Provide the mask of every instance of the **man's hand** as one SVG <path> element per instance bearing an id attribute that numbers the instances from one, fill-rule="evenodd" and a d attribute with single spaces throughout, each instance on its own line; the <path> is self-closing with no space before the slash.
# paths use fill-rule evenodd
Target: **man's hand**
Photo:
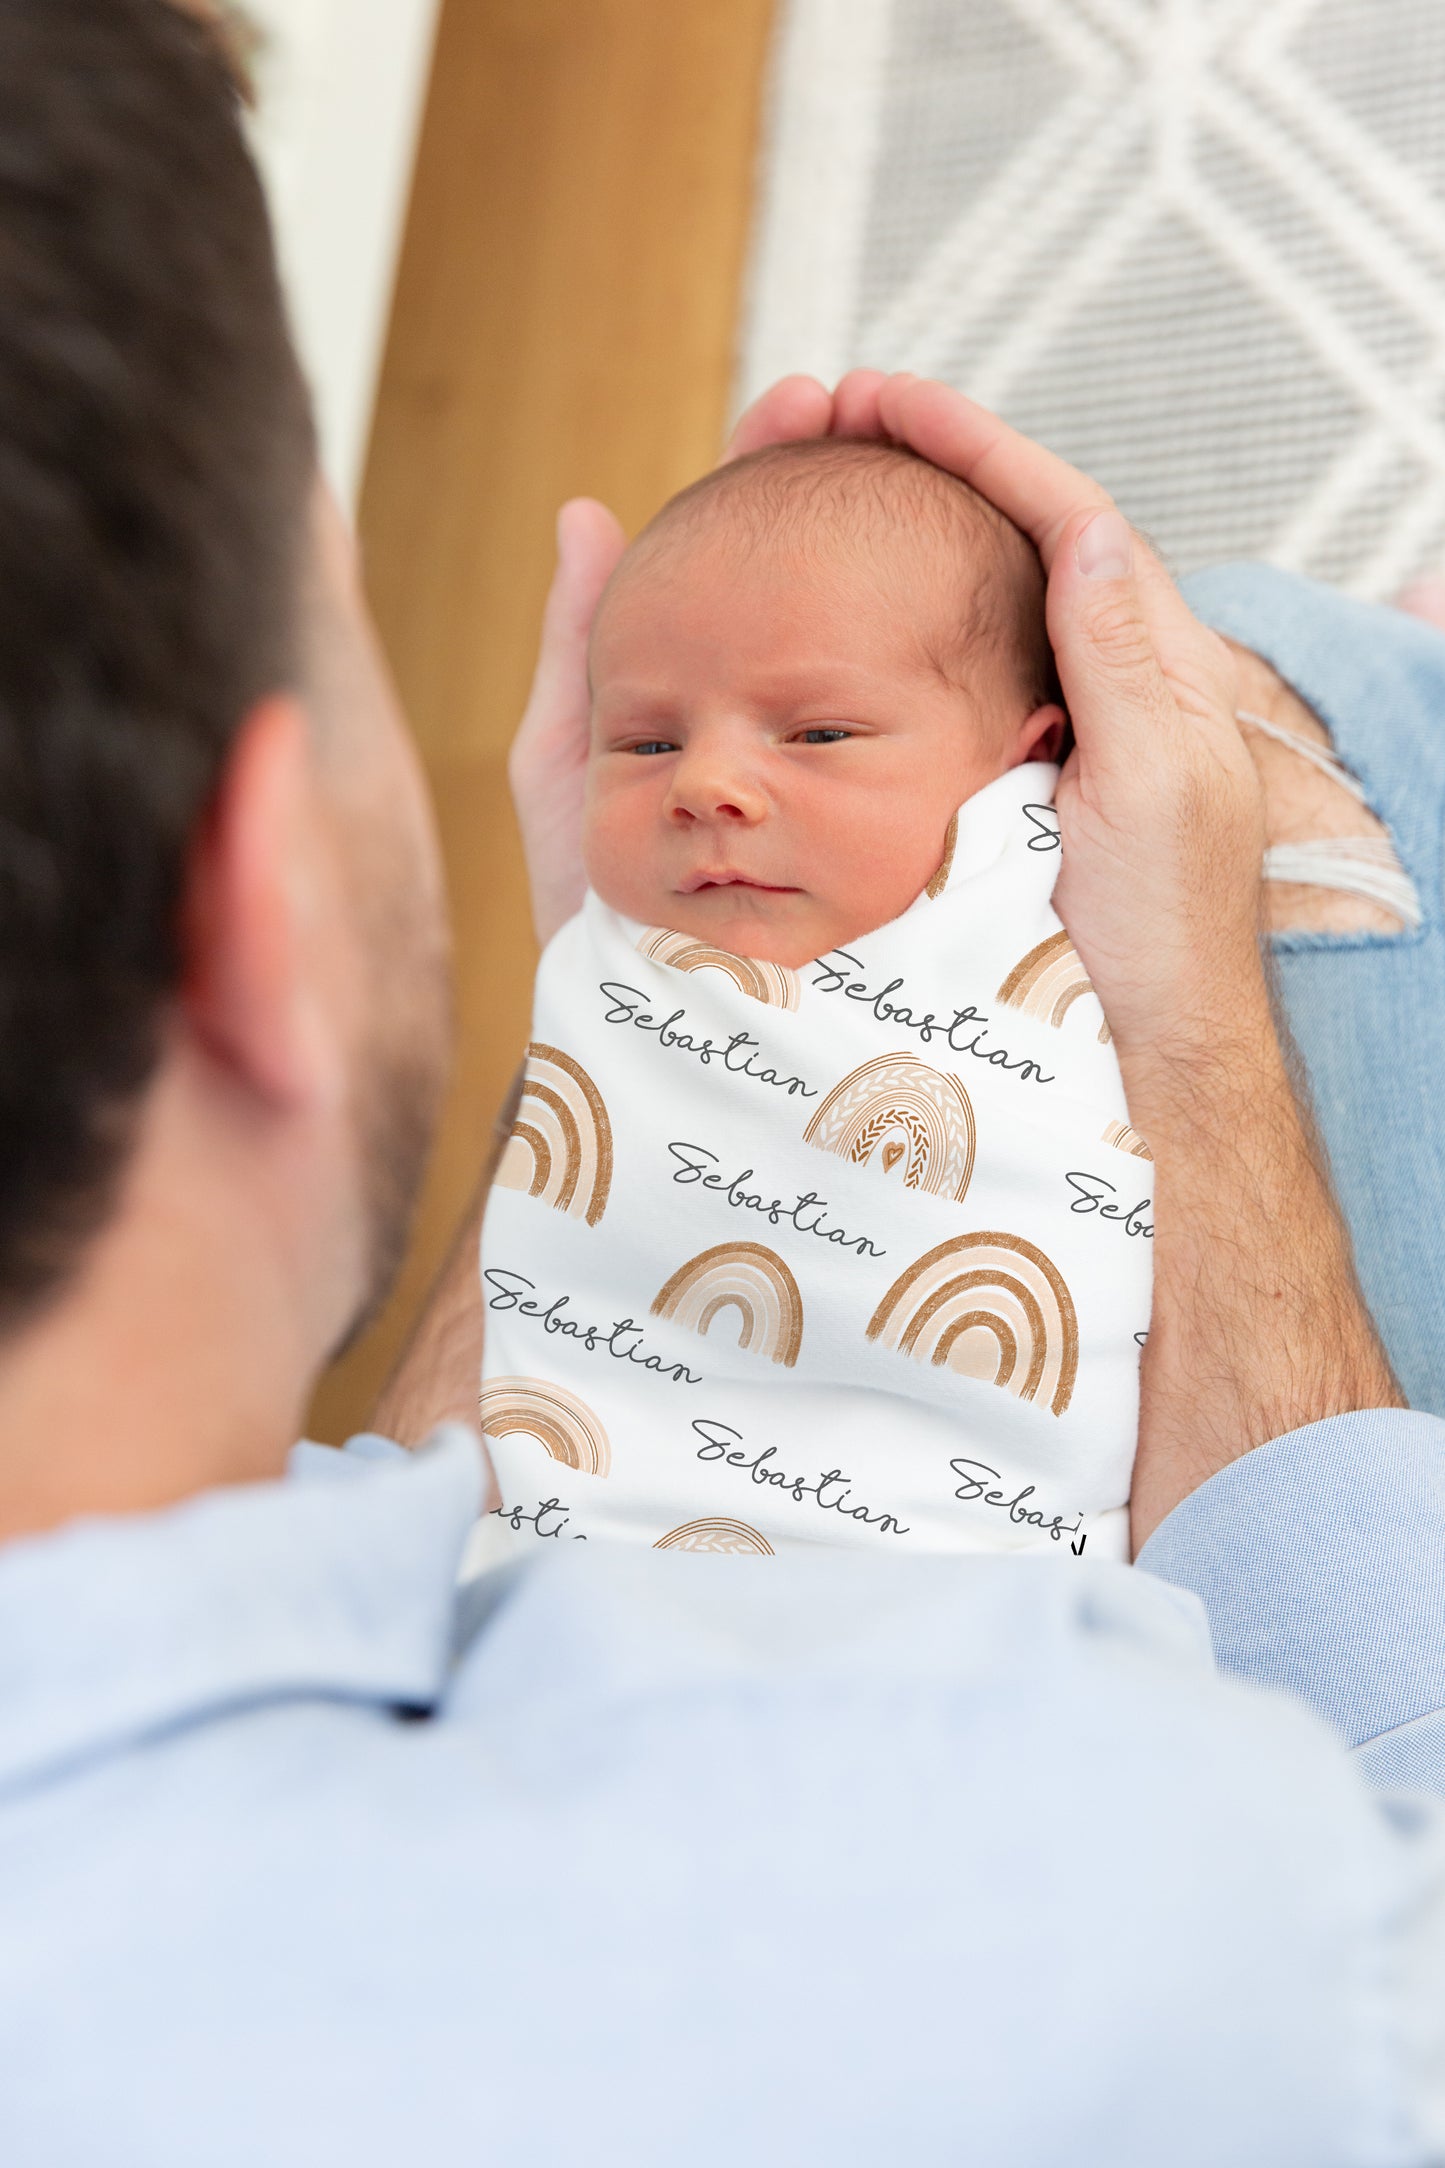
<path id="1" fill-rule="evenodd" d="M 1148 546 L 1134 536 L 1100 487 L 970 402 L 939 384 L 897 377 L 876 386 L 876 407 L 864 407 L 868 381 L 844 382 L 854 423 L 868 422 L 971 483 L 1034 541 L 1048 577 L 1048 627 L 1077 740 L 1057 793 L 1065 856 L 1055 902 L 1101 999 L 1125 1067 L 1159 1044 L 1233 1028 L 1244 1000 L 1255 1023 L 1268 1009 L 1257 943 L 1263 812 L 1255 768 L 1235 723 L 1235 663 L 1225 643 L 1197 622 Z"/>
<path id="2" fill-rule="evenodd" d="M 1253 763 L 1235 725 L 1235 664 L 1224 644 L 1195 621 L 1162 567 L 1095 484 L 943 385 L 859 375 L 839 388 L 837 405 L 857 434 L 886 433 L 971 482 L 1034 540 L 1048 575 L 1048 626 L 1077 741 L 1058 792 L 1064 860 L 1055 902 L 1110 1017 L 1133 1119 L 1156 1158 L 1154 1312 L 1142 1376 L 1141 1427 L 1131 1506 L 1135 1548 L 1189 1491 L 1250 1448 L 1318 1418 L 1401 1400 L 1355 1281 L 1350 1250 L 1308 1120 L 1295 1096 L 1273 1023 L 1258 935 L 1263 815 Z"/>
<path id="3" fill-rule="evenodd" d="M 509 756 L 509 776 L 522 837 L 538 941 L 543 947 L 580 907 L 585 889 L 582 855 L 583 790 L 588 748 L 590 698 L 587 659 L 591 626 L 601 595 L 627 544 L 614 514 L 593 499 L 574 499 L 558 515 L 558 561 L 545 609 L 539 657 L 528 702 Z"/>

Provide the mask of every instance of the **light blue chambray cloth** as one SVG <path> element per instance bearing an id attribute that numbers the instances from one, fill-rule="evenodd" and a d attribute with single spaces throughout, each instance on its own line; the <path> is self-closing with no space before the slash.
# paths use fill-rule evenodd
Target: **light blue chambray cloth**
<path id="1" fill-rule="evenodd" d="M 1334 1731 L 1301 1702 L 1215 1673 L 1199 1597 L 1126 1567 L 1071 1559 L 704 1558 L 598 1545 L 504 1571 L 455 1604 L 453 1577 L 481 1492 L 476 1441 L 454 1430 L 419 1457 L 302 1454 L 313 1479 L 229 1489 L 158 1514 L 84 1523 L 0 1550 L 0 2160 L 12 2168 L 364 2168 L 467 2159 L 512 2168 L 590 2161 L 607 2168 L 936 2168 L 972 2160 L 997 2168 L 1425 2168 L 1445 2147 L 1445 1808 L 1422 1795 L 1372 1792 Z M 1445 1466 L 1445 1425 L 1404 1415 L 1335 1423 L 1268 1449 L 1272 1490 L 1216 1478 L 1157 1539 L 1160 1561 L 1228 1621 L 1251 1618 L 1266 1668 L 1328 1703 L 1333 1669 L 1389 1630 L 1348 1706 L 1369 1733 L 1436 1693 L 1445 1622 L 1414 1531 L 1380 1520 L 1371 1471 L 1382 1452 Z M 1330 1508 L 1356 1530 L 1326 1575 L 1305 1536 L 1323 1468 L 1339 1470 Z M 1290 1626 L 1284 1661 L 1271 1654 L 1267 1609 Z"/>

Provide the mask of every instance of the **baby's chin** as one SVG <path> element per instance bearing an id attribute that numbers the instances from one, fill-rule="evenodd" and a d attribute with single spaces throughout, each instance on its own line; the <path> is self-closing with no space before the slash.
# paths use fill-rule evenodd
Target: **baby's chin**
<path id="1" fill-rule="evenodd" d="M 614 905 L 626 915 L 685 935 L 726 953 L 796 970 L 869 930 L 853 915 L 847 917 L 805 893 L 770 894 L 755 890 L 707 890 L 686 896 L 668 892 L 653 898 L 651 911 L 638 911 L 635 902 Z"/>

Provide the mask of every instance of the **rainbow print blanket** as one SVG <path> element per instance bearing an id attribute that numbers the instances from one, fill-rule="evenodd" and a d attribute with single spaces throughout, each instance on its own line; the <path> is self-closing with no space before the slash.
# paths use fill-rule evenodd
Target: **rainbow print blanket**
<path id="1" fill-rule="evenodd" d="M 766 1555 L 793 1544 L 848 1544 L 886 1553 L 1023 1549 L 1123 1557 L 1143 1343 L 1151 1301 L 1152 1164 L 1131 1127 L 1102 1009 L 1051 906 L 1060 850 L 1052 767 L 1032 763 L 999 779 L 959 809 L 939 873 L 900 919 L 796 971 L 714 950 L 684 935 L 629 923 L 592 896 L 542 957 L 522 1097 L 486 1212 L 480 1257 L 487 1340 L 480 1411 L 504 1501 L 479 1534 L 483 1552 L 603 1537 L 668 1548 Z"/>

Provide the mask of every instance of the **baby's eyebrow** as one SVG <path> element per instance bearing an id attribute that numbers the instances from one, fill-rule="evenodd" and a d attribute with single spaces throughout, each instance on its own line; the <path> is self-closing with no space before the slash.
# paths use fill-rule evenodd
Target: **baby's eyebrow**
<path id="1" fill-rule="evenodd" d="M 679 709 L 678 695 L 673 690 L 639 681 L 616 680 L 606 681 L 599 685 L 589 677 L 589 684 L 595 704 L 602 707 L 623 707 L 640 714 L 676 717 Z"/>

